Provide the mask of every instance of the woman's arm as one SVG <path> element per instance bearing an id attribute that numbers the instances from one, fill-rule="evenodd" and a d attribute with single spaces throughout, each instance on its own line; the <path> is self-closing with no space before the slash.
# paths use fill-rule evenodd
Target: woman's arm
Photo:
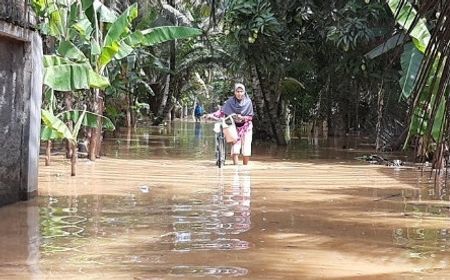
<path id="1" fill-rule="evenodd" d="M 225 116 L 225 115 L 220 109 L 218 110 L 217 111 L 206 115 L 206 119 L 207 118 L 215 120 L 220 120 L 218 119 Z"/>
<path id="2" fill-rule="evenodd" d="M 239 115 L 236 116 L 243 122 L 247 122 L 252 121 L 253 117 L 254 116 L 243 116 L 239 114 Z"/>
<path id="3" fill-rule="evenodd" d="M 245 122 L 247 122 L 252 121 L 253 117 L 254 116 L 243 116 Z"/>

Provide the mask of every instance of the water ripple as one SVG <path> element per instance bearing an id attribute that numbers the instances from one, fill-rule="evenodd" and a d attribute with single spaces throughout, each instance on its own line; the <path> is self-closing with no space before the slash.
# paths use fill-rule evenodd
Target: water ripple
<path id="1" fill-rule="evenodd" d="M 171 268 L 170 274 L 180 276 L 191 276 L 195 277 L 214 276 L 224 276 L 233 277 L 244 276 L 248 274 L 248 270 L 244 268 L 231 266 L 176 266 Z"/>

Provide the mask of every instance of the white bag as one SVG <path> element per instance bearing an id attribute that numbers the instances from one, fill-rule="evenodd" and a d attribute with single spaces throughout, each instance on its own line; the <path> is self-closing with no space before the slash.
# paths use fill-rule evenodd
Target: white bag
<path id="1" fill-rule="evenodd" d="M 238 135 L 236 126 L 232 117 L 228 119 L 231 120 L 231 124 L 227 124 L 226 121 L 227 118 L 222 120 L 222 123 L 224 135 L 227 143 L 233 143 L 237 141 L 238 139 Z"/>

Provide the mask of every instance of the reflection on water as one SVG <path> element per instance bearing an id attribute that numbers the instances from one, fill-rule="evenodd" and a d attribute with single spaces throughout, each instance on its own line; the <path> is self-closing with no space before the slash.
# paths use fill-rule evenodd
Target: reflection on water
<path id="1" fill-rule="evenodd" d="M 394 245 L 409 249 L 409 257 L 414 258 L 421 258 L 425 259 L 432 258 L 443 252 L 448 253 L 450 248 L 450 226 L 447 224 L 450 219 L 450 206 L 448 193 L 445 177 L 431 177 L 431 174 L 424 174 L 417 179 L 422 187 L 415 189 L 410 189 L 402 190 L 401 195 L 403 202 L 403 216 L 415 218 L 407 227 L 393 228 L 393 241 Z M 430 220 L 441 224 L 445 227 L 437 227 L 430 228 L 422 226 L 424 220 Z"/>
<path id="2" fill-rule="evenodd" d="M 179 196 L 176 190 L 169 197 L 165 194 L 157 195 L 158 190 L 153 184 L 144 191 L 141 185 L 120 196 L 108 195 L 82 195 L 64 196 L 51 194 L 39 197 L 41 243 L 40 248 L 43 258 L 41 265 L 55 273 L 52 261 L 55 257 L 68 267 L 83 267 L 88 270 L 91 265 L 107 266 L 111 264 L 125 271 L 136 269 L 135 265 L 150 263 L 155 266 L 152 275 L 183 275 L 195 277 L 202 276 L 241 276 L 247 273 L 247 268 L 221 262 L 217 265 L 200 265 L 184 261 L 178 262 L 168 261 L 161 257 L 161 252 L 176 252 L 186 254 L 198 251 L 209 251 L 214 252 L 243 250 L 251 248 L 252 243 L 242 236 L 251 228 L 251 172 L 228 169 L 229 174 L 218 173 L 214 184 L 208 183 L 208 188 L 203 191 L 191 193 L 189 197 Z M 137 269 L 137 274 L 150 272 Z"/>
<path id="3" fill-rule="evenodd" d="M 116 137 L 109 137 L 105 138 L 105 144 L 103 149 L 103 153 L 110 157 L 125 158 L 163 158 L 169 156 L 181 158 L 188 158 L 199 159 L 210 158 L 214 156 L 214 137 L 212 133 L 212 123 L 207 123 L 176 122 L 170 123 L 164 126 L 133 129 L 132 131 L 120 129 Z"/>
<path id="4" fill-rule="evenodd" d="M 199 278 L 294 279 L 447 279 L 450 271 L 450 203 L 447 188 L 440 182 L 436 185 L 427 173 L 409 167 L 393 168 L 373 166 L 351 160 L 363 152 L 352 140 L 323 139 L 315 141 L 302 139 L 288 147 L 278 147 L 265 143 L 255 143 L 255 154 L 249 167 L 227 165 L 219 170 L 214 164 L 214 141 L 211 124 L 176 123 L 172 126 L 143 128 L 107 141 L 105 152 L 109 156 L 93 163 L 83 159 L 78 162 L 79 176 L 69 177 L 67 161 L 56 160 L 53 167 L 41 167 L 39 184 L 40 194 L 38 200 L 0 208 L 0 279 L 194 279 Z"/>
<path id="5" fill-rule="evenodd" d="M 195 142 L 193 143 L 199 144 L 199 143 L 202 138 L 202 124 L 200 122 L 196 122 L 195 125 L 195 133 L 194 131 L 195 138 Z"/>
<path id="6" fill-rule="evenodd" d="M 197 201 L 192 201 L 182 205 L 178 204 L 173 208 L 173 234 L 171 242 L 174 242 L 174 251 L 209 250 L 237 250 L 248 249 L 251 244 L 247 241 L 232 237 L 249 230 L 251 225 L 251 218 L 250 201 L 251 185 L 249 173 L 243 174 L 236 172 L 233 177 L 232 184 L 225 184 L 221 181 L 217 187 L 217 191 L 208 203 L 200 203 Z"/>
<path id="7" fill-rule="evenodd" d="M 156 158 L 174 157 L 188 159 L 210 159 L 214 157 L 214 150 L 215 146 L 212 122 L 175 122 L 158 127 L 150 127 L 138 128 L 131 131 L 119 130 L 118 136 L 105 138 L 106 144 L 103 151 L 108 157 L 127 158 Z M 367 144 L 368 140 L 356 137 L 326 138 L 314 138 L 306 137 L 298 139 L 292 139 L 292 144 L 285 147 L 278 146 L 274 143 L 262 142 L 254 139 L 253 148 L 253 154 L 255 159 L 271 160 L 275 159 L 280 160 L 330 159 L 335 160 L 352 160 L 357 156 L 364 154 L 369 154 L 373 153 L 373 147 Z M 405 156 L 397 155 L 396 158 L 401 157 L 405 161 Z"/>
<path id="8" fill-rule="evenodd" d="M 221 267 L 199 266 L 178 266 L 171 269 L 170 274 L 182 276 L 187 277 L 194 276 L 198 277 L 207 276 L 219 277 L 226 276 L 231 277 L 243 276 L 247 274 L 248 270 L 243 268 L 235 267 Z"/>
<path id="9" fill-rule="evenodd" d="M 42 274 L 40 266 L 41 256 L 40 246 L 41 244 L 41 237 L 39 229 L 39 218 L 38 207 L 36 201 L 30 201 L 26 203 L 22 202 L 0 208 L 1 217 L 0 222 L 0 279 L 25 279 L 21 277 L 17 278 L 18 271 L 26 271 L 29 276 L 27 279 L 42 279 Z"/>

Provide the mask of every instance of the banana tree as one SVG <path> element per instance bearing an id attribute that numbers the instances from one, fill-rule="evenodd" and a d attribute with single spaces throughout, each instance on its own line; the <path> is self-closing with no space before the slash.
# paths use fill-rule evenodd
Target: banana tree
<path id="1" fill-rule="evenodd" d="M 97 0 L 60 0 L 54 1 L 32 0 L 32 6 L 42 21 L 41 32 L 55 38 L 58 46 L 56 54 L 45 57 L 45 68 L 44 83 L 54 90 L 63 91 L 73 91 L 82 89 L 91 90 L 93 94 L 91 108 L 99 116 L 103 115 L 103 101 L 105 97 L 102 90 L 110 86 L 106 71 L 108 65 L 113 61 L 119 61 L 129 55 L 136 49 L 161 43 L 169 40 L 186 38 L 201 35 L 201 30 L 188 27 L 177 27 L 165 26 L 132 31 L 132 23 L 138 14 L 137 4 L 133 4 L 118 16 Z M 101 118 L 98 118 L 98 124 L 91 134 L 89 157 L 94 160 L 100 148 L 100 136 Z"/>
<path id="2" fill-rule="evenodd" d="M 416 155 L 419 159 L 428 159 L 439 149 L 443 151 L 443 139 L 445 128 L 446 108 L 448 93 L 445 89 L 445 80 L 443 80 L 444 66 L 447 60 L 445 55 L 431 44 L 431 34 L 428 28 L 426 18 L 422 17 L 425 11 L 433 6 L 424 5 L 421 11 L 417 11 L 408 1 L 398 0 L 388 0 L 387 3 L 397 23 L 408 35 L 407 39 L 403 34 L 396 34 L 383 44 L 365 55 L 369 58 L 374 58 L 400 45 L 404 45 L 400 63 L 402 69 L 400 81 L 401 91 L 400 98 L 411 99 L 413 104 L 410 117 L 408 135 L 403 147 L 408 145 L 411 139 L 415 139 Z M 443 161 L 434 159 L 434 167 L 439 167 Z M 405 44 L 409 37 L 411 42 Z M 439 152 L 435 154 L 443 154 Z"/>
<path id="3" fill-rule="evenodd" d="M 77 153 L 77 141 L 76 141 L 80 127 L 86 111 L 84 110 L 82 115 L 76 123 L 72 131 L 65 123 L 55 116 L 48 111 L 41 109 L 41 116 L 44 126 L 41 132 L 41 139 L 46 141 L 57 139 L 67 139 L 69 142 L 72 150 L 71 165 L 71 176 L 76 176 L 76 162 L 78 154 Z"/>
<path id="4" fill-rule="evenodd" d="M 416 139 L 416 155 L 421 159 L 429 159 L 433 156 L 433 168 L 442 168 L 444 152 L 448 147 L 447 136 L 449 119 L 447 106 L 448 92 L 448 67 L 447 63 L 448 51 L 437 41 L 433 39 L 428 29 L 426 20 L 423 16 L 424 12 L 432 6 L 424 5 L 418 13 L 408 1 L 390 0 L 388 3 L 397 21 L 407 32 L 412 39 L 412 44 L 406 45 L 401 61 L 403 73 L 400 81 L 402 88 L 402 96 L 406 98 L 413 98 L 413 105 L 408 135 L 405 146 L 414 138 Z M 445 13 L 440 13 L 440 18 L 433 34 L 435 38 L 443 35 L 441 27 L 445 22 L 446 17 Z"/>
<path id="5" fill-rule="evenodd" d="M 71 150 L 72 148 L 71 159 L 71 176 L 76 176 L 76 164 L 78 156 L 78 137 L 81 127 L 93 128 L 97 126 L 97 117 L 103 117 L 103 127 L 108 130 L 114 130 L 115 128 L 111 121 L 107 118 L 91 112 L 87 112 L 85 107 L 83 110 L 75 110 L 65 111 L 55 115 L 52 110 L 41 109 L 41 116 L 43 124 L 41 131 L 41 140 L 46 141 L 61 140 L 66 139 L 69 143 Z M 73 121 L 75 124 L 72 129 L 65 123 L 69 120 Z M 48 159 L 51 154 L 47 154 Z"/>

